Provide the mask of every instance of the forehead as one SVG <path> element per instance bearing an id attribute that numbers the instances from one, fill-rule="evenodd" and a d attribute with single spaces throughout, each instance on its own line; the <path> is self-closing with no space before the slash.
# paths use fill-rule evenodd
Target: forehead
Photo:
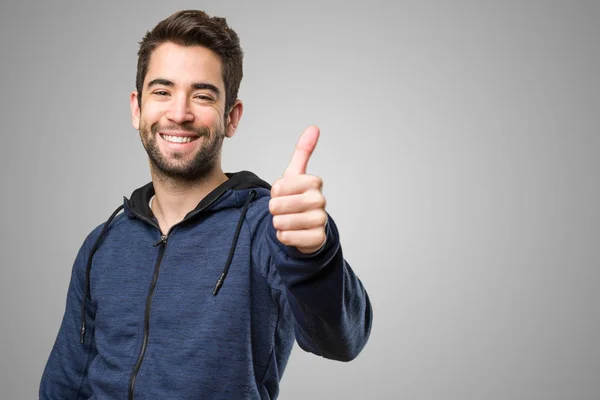
<path id="1" fill-rule="evenodd" d="M 151 55 L 148 68 L 144 81 L 145 86 L 150 80 L 157 78 L 168 79 L 176 84 L 185 86 L 199 82 L 206 82 L 211 83 L 220 88 L 224 86 L 222 75 L 222 64 L 218 55 L 211 50 L 201 46 L 182 46 L 169 42 L 157 46 Z"/>

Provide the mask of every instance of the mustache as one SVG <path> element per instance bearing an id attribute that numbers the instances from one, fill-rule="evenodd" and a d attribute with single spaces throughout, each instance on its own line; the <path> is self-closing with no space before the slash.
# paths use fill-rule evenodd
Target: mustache
<path id="1" fill-rule="evenodd" d="M 163 130 L 172 131 L 176 131 L 188 133 L 193 134 L 199 137 L 208 136 L 210 135 L 210 131 L 207 127 L 203 126 L 195 127 L 188 125 L 180 125 L 176 124 L 162 125 L 156 123 L 151 126 L 151 132 L 155 135 L 160 131 L 165 131 Z"/>

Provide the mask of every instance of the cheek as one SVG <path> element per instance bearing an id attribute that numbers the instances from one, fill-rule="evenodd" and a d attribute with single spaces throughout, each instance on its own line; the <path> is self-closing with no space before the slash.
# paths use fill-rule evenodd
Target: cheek
<path id="1" fill-rule="evenodd" d="M 210 108 L 212 109 L 204 109 L 199 111 L 196 115 L 196 120 L 201 124 L 208 127 L 220 126 L 223 121 L 223 117 L 217 110 Z"/>
<path id="2" fill-rule="evenodd" d="M 147 124 L 151 124 L 159 120 L 163 114 L 164 116 L 164 112 L 157 107 L 147 107 L 145 108 L 144 108 L 140 115 L 140 120 L 145 122 Z"/>

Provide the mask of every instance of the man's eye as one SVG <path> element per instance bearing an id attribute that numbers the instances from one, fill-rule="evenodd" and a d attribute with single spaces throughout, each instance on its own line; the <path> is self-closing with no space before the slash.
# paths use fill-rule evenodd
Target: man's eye
<path id="1" fill-rule="evenodd" d="M 194 97 L 201 100 L 211 101 L 213 100 L 212 97 L 205 95 L 198 95 Z"/>
<path id="2" fill-rule="evenodd" d="M 164 91 L 155 91 L 154 94 L 161 96 L 169 95 L 168 94 L 168 92 Z"/>

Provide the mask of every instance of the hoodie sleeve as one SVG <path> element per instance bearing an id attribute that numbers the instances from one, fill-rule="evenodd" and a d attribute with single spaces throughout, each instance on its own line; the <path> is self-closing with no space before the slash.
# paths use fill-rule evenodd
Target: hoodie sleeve
<path id="1" fill-rule="evenodd" d="M 86 265 L 93 241 L 93 237 L 97 236 L 97 229 L 86 238 L 77 255 L 73 265 L 66 300 L 66 305 L 61 324 L 42 375 L 39 391 L 39 399 L 59 399 L 72 400 L 91 397 L 91 393 L 87 379 L 87 369 L 96 351 L 93 341 L 94 323 L 92 308 L 89 301 L 86 304 L 86 332 L 84 344 L 80 343 L 81 313 L 85 284 Z"/>
<path id="2" fill-rule="evenodd" d="M 272 223 L 272 215 L 267 211 L 263 218 L 257 231 L 259 245 L 258 257 L 262 267 L 268 269 L 265 275 L 271 286 L 280 291 L 290 308 L 295 320 L 295 334 L 298 345 L 304 350 L 329 359 L 341 361 L 350 361 L 357 357 L 367 343 L 370 334 L 372 321 L 372 307 L 365 288 L 344 257 L 336 224 L 329 214 L 326 227 L 327 239 L 324 246 L 318 251 L 312 254 L 305 254 L 293 247 L 283 245 L 276 237 L 276 231 Z"/>

